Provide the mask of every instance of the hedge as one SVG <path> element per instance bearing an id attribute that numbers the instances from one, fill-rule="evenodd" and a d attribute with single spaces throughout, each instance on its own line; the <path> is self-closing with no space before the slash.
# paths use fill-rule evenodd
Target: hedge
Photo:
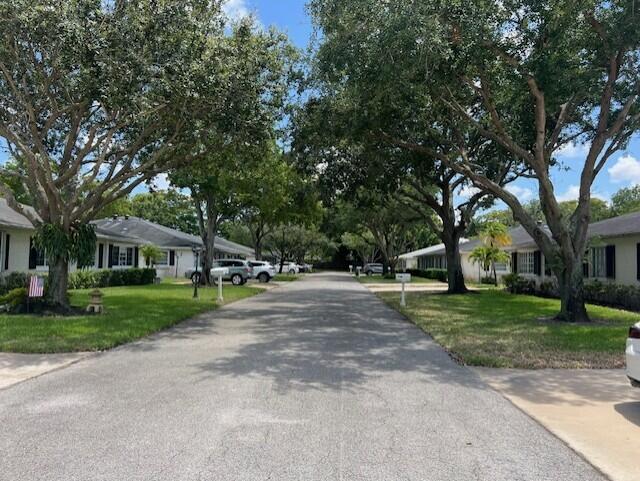
<path id="1" fill-rule="evenodd" d="M 408 269 L 407 272 L 413 276 L 437 280 L 441 282 L 447 282 L 448 275 L 446 269 Z"/>
<path id="2" fill-rule="evenodd" d="M 153 284 L 157 275 L 156 270 L 152 268 L 133 268 L 121 270 L 116 269 L 112 270 L 81 270 L 70 274 L 69 279 L 69 289 L 75 289 L 103 288 L 105 287 L 143 285 Z"/>
<path id="3" fill-rule="evenodd" d="M 595 280 L 586 282 L 585 281 L 584 292 L 585 301 L 594 304 L 631 310 L 636 311 L 640 311 L 640 287 L 621 285 L 613 283 L 605 283 Z M 551 281 L 544 281 L 538 284 L 533 280 L 526 279 L 516 274 L 510 274 L 502 277 L 508 291 L 517 294 L 525 294 L 555 298 L 559 297 L 557 286 Z"/>
<path id="4" fill-rule="evenodd" d="M 101 288 L 115 286 L 121 286 L 144 285 L 153 284 L 157 275 L 155 269 L 149 268 L 131 268 L 133 269 L 115 270 L 80 270 L 69 274 L 69 289 L 78 289 Z M 28 285 L 29 279 L 33 274 L 18 272 L 14 272 L 6 276 L 0 278 L 0 296 L 4 295 L 16 289 L 24 288 Z"/>

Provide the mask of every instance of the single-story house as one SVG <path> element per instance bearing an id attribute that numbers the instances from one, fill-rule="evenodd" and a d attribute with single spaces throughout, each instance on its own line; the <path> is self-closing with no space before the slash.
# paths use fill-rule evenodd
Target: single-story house
<path id="1" fill-rule="evenodd" d="M 120 269 L 145 266 L 140 254 L 140 247 L 151 244 L 160 248 L 164 254 L 156 265 L 159 277 L 182 277 L 187 270 L 195 266 L 193 248 L 203 246 L 199 237 L 188 234 L 135 217 L 125 216 L 98 220 L 94 222 L 97 239 L 95 259 L 92 266 L 83 266 L 84 268 L 105 269 Z M 32 240 L 34 229 L 32 224 L 26 217 L 10 208 L 4 199 L 0 198 L 0 275 L 15 272 L 46 272 L 48 268 L 45 254 L 34 247 Z M 253 258 L 255 252 L 250 248 L 216 236 L 216 258 Z M 69 270 L 75 270 L 78 266 L 72 265 Z"/>
<path id="2" fill-rule="evenodd" d="M 447 265 L 444 244 L 439 244 L 413 251 L 399 256 L 399 267 L 401 270 L 414 269 L 446 269 Z M 460 245 L 467 243 L 468 239 L 462 238 L 460 241 Z"/>
<path id="3" fill-rule="evenodd" d="M 605 282 L 614 282 L 625 285 L 640 286 L 640 211 L 590 224 L 588 232 L 589 242 L 588 250 L 585 254 L 584 272 L 586 279 L 595 279 Z M 502 276 L 513 272 L 540 282 L 553 277 L 543 255 L 531 237 L 522 226 L 518 226 L 509 230 L 513 243 L 503 249 L 511 255 L 511 262 L 496 265 L 497 275 Z M 463 243 L 460 247 L 463 272 L 466 279 L 478 282 L 485 274 L 481 267 L 470 260 L 470 255 L 474 248 L 480 245 L 480 241 L 476 239 Z M 446 267 L 444 245 L 438 245 L 417 257 L 417 266 L 442 265 Z"/>

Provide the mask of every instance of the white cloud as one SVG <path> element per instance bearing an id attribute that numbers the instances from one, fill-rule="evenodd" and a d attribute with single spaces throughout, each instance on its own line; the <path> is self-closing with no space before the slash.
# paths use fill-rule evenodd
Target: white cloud
<path id="1" fill-rule="evenodd" d="M 464 199 L 468 199 L 474 195 L 480 192 L 480 189 L 472 185 L 465 185 L 459 190 L 458 195 Z"/>
<path id="2" fill-rule="evenodd" d="M 619 158 L 614 165 L 611 166 L 608 170 L 611 181 L 615 183 L 627 183 L 632 185 L 636 185 L 640 184 L 640 161 L 630 155 L 626 155 Z"/>
<path id="3" fill-rule="evenodd" d="M 577 185 L 570 185 L 564 193 L 557 196 L 557 200 L 561 202 L 574 200 L 578 199 L 580 191 L 580 187 Z M 591 192 L 591 197 L 605 201 L 609 201 L 606 196 L 597 192 Z"/>
<path id="4" fill-rule="evenodd" d="M 526 202 L 532 199 L 534 195 L 534 191 L 529 188 L 523 187 L 516 185 L 510 185 L 506 187 L 507 191 L 514 195 L 522 202 Z"/>
<path id="5" fill-rule="evenodd" d="M 566 144 L 558 150 L 557 149 L 556 155 L 560 157 L 569 158 L 579 158 L 584 157 L 588 154 L 590 146 L 588 143 L 577 143 L 571 142 Z"/>
<path id="6" fill-rule="evenodd" d="M 170 188 L 171 184 L 166 173 L 162 173 L 164 174 L 160 174 L 153 179 L 153 186 L 154 186 L 156 190 L 167 190 Z"/>
<path id="7" fill-rule="evenodd" d="M 223 11 L 229 18 L 233 20 L 237 20 L 246 17 L 250 15 L 250 10 L 247 4 L 247 0 L 227 0 L 223 6 Z"/>

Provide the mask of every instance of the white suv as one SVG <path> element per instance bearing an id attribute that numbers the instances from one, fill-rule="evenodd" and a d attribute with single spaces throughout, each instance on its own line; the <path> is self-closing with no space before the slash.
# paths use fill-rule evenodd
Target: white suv
<path id="1" fill-rule="evenodd" d="M 640 387 L 640 323 L 637 323 L 636 325 L 630 328 L 626 346 L 626 372 L 632 385 L 636 387 Z"/>
<path id="2" fill-rule="evenodd" d="M 276 274 L 276 270 L 274 266 L 268 262 L 260 261 L 251 261 L 249 262 L 253 269 L 253 277 L 262 283 L 268 283 L 274 278 Z"/>
<path id="3" fill-rule="evenodd" d="M 295 274 L 299 274 L 300 272 L 300 266 L 295 263 L 296 262 L 285 262 L 282 269 L 282 273 Z"/>

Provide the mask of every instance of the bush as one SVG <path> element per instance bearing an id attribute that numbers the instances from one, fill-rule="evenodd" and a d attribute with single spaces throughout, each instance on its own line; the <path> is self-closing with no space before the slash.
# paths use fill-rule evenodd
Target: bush
<path id="1" fill-rule="evenodd" d="M 441 282 L 447 282 L 448 275 L 446 269 L 425 269 L 427 270 L 419 269 L 408 269 L 407 272 L 413 276 L 425 278 L 430 279 L 437 280 Z"/>
<path id="2" fill-rule="evenodd" d="M 80 289 L 101 288 L 117 286 L 123 286 L 144 285 L 153 284 L 157 275 L 156 270 L 147 268 L 143 269 L 134 268 L 123 270 L 93 270 L 85 271 L 83 270 L 72 273 L 69 277 L 69 289 Z"/>
<path id="3" fill-rule="evenodd" d="M 0 306 L 7 306 L 9 311 L 12 311 L 21 306 L 26 304 L 27 296 L 27 287 L 19 287 L 11 290 L 7 293 L 0 297 Z"/>
<path id="4" fill-rule="evenodd" d="M 637 311 L 640 311 L 640 288 L 633 286 L 620 285 L 613 283 L 605 283 L 595 280 L 596 281 L 586 282 L 584 288 L 584 296 L 586 302 L 605 306 L 614 307 Z M 528 280 L 515 274 L 510 274 L 503 277 L 506 286 L 508 291 L 515 294 L 526 294 L 554 298 L 559 297 L 559 293 L 555 282 L 548 280 L 543 281 L 538 284 L 533 280 Z"/>
<path id="5" fill-rule="evenodd" d="M 20 288 L 24 288 L 28 285 L 29 275 L 25 273 L 17 272 L 13 272 L 6 276 L 0 278 L 0 295 L 6 294 L 11 291 Z"/>
<path id="6" fill-rule="evenodd" d="M 482 284 L 491 285 L 495 285 L 495 280 L 493 276 L 484 276 L 480 279 L 480 283 Z"/>

